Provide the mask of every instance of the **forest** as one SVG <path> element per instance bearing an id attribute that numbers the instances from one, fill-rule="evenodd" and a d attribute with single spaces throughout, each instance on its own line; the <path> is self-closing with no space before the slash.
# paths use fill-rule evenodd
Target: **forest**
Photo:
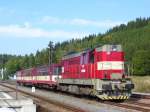
<path id="1" fill-rule="evenodd" d="M 37 49 L 36 54 L 31 54 L 23 56 L 21 56 L 2 54 L 0 56 L 0 68 L 6 68 L 5 78 L 7 78 L 12 75 L 17 71 L 22 69 L 26 69 L 32 67 L 44 65 L 51 63 L 55 63 L 60 61 L 63 55 L 69 52 L 74 51 L 81 51 L 88 48 L 93 48 L 99 45 L 108 44 L 121 44 L 123 47 L 124 52 L 125 50 L 125 57 L 126 63 L 128 63 L 130 67 L 131 74 L 141 76 L 150 75 L 150 18 L 138 18 L 135 20 L 131 21 L 126 24 L 122 24 L 118 26 L 116 26 L 108 30 L 106 33 L 102 34 L 101 33 L 97 34 L 92 34 L 88 36 L 84 37 L 80 39 L 73 39 L 69 40 L 59 43 L 59 42 L 54 44 L 52 41 L 48 42 L 47 48 L 42 49 L 44 50 L 38 51 Z M 49 60 L 49 56 L 53 57 L 51 62 Z"/>

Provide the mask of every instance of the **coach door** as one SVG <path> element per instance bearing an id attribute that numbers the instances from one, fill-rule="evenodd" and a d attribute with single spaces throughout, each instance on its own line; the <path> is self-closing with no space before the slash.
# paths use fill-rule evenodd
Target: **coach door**
<path id="1" fill-rule="evenodd" d="M 56 68 L 55 66 L 53 70 L 52 81 L 56 82 L 57 77 L 58 78 L 61 78 L 62 68 L 61 66 L 56 66 Z"/>

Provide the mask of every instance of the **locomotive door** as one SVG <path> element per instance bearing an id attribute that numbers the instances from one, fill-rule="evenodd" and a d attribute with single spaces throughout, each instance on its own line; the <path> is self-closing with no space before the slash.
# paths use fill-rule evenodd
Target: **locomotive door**
<path id="1" fill-rule="evenodd" d="M 79 78 L 88 78 L 89 76 L 88 68 L 89 58 L 89 52 L 86 52 L 81 55 L 80 66 L 81 64 L 80 69 L 80 74 Z"/>
<path id="2" fill-rule="evenodd" d="M 95 78 L 96 76 L 95 77 L 96 73 L 95 69 L 96 71 L 95 66 L 96 68 L 95 59 L 95 55 L 94 50 L 93 50 L 89 52 L 89 64 L 88 68 L 89 74 L 89 78 Z"/>

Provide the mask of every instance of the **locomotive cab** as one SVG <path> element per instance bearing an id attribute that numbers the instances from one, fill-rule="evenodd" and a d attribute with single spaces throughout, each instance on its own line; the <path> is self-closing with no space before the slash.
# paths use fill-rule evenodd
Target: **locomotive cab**
<path id="1" fill-rule="evenodd" d="M 122 79 L 123 74 L 124 70 L 124 56 L 120 45 L 104 45 L 104 46 L 97 48 L 96 49 L 96 57 L 97 69 L 99 73 L 100 75 L 101 73 L 101 78 L 104 79 Z"/>
<path id="2" fill-rule="evenodd" d="M 97 95 L 101 98 L 106 100 L 109 99 L 127 99 L 129 98 L 131 94 L 131 91 L 134 87 L 134 85 L 131 80 L 132 79 L 126 78 L 126 76 L 124 64 L 125 60 L 124 59 L 124 53 L 122 50 L 121 45 L 105 45 L 99 48 L 96 48 L 97 56 L 96 54 L 97 71 L 98 75 L 100 75 L 102 80 L 99 81 L 101 87 L 97 89 L 101 90 L 100 91 L 100 94 L 103 94 L 101 95 Z"/>

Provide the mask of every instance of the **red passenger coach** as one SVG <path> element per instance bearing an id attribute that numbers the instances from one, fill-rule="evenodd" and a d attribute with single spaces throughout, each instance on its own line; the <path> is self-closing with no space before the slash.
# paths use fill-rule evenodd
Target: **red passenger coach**
<path id="1" fill-rule="evenodd" d="M 17 72 L 17 82 L 20 83 L 24 83 L 29 84 L 33 82 L 33 73 L 32 73 L 34 69 L 32 68 L 29 69 L 21 70 Z"/>
<path id="2" fill-rule="evenodd" d="M 30 85 L 40 86 L 45 85 L 53 87 L 56 86 L 56 78 L 61 78 L 60 71 L 61 73 L 61 68 L 60 64 L 52 64 L 51 66 L 43 65 L 45 66 L 40 66 L 36 68 L 27 69 L 19 71 L 17 74 L 17 81 L 19 84 Z"/>

